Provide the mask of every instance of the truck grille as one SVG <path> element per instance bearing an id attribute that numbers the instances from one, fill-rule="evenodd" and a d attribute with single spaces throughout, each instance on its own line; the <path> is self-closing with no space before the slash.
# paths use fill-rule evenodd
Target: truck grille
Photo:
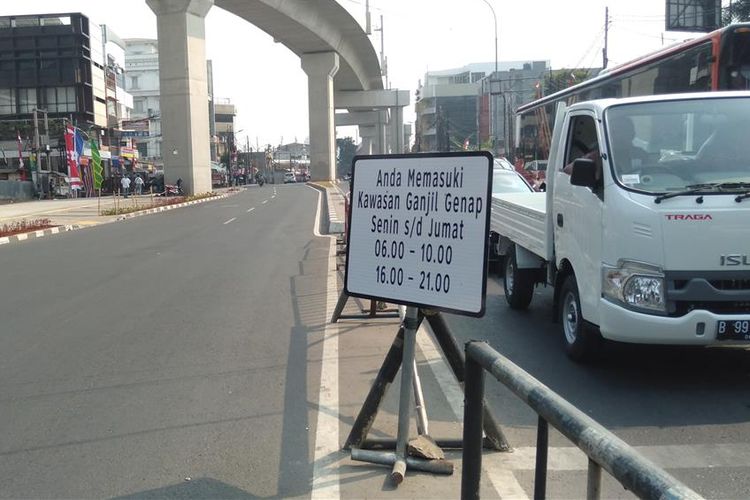
<path id="1" fill-rule="evenodd" d="M 668 315 L 674 317 L 682 316 L 694 310 L 703 310 L 718 314 L 750 314 L 750 271 L 737 271 L 675 272 L 666 272 L 667 296 L 667 307 Z"/>
<path id="2" fill-rule="evenodd" d="M 717 314 L 745 314 L 750 313 L 750 301 L 723 301 L 719 302 L 707 301 L 677 301 L 675 304 L 675 312 L 670 312 L 670 316 L 682 316 L 694 310 L 705 310 Z"/>

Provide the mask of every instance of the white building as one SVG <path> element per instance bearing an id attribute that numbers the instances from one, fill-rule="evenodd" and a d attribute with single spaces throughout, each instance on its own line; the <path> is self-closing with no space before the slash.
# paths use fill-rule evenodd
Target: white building
<path id="1" fill-rule="evenodd" d="M 151 161 L 158 166 L 163 166 L 159 95 L 160 91 L 158 51 L 158 41 L 154 39 L 126 39 L 125 65 L 126 71 L 125 85 L 127 90 L 133 97 L 133 110 L 131 116 L 131 121 L 140 123 L 139 130 L 148 132 L 148 137 L 136 137 L 136 145 L 141 160 Z"/>

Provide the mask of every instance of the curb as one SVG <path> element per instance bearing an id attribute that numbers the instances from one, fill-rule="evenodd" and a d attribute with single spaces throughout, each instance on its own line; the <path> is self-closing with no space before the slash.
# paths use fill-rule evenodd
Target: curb
<path id="1" fill-rule="evenodd" d="M 329 190 L 327 187 L 326 191 L 329 221 L 329 233 L 333 234 L 338 233 L 343 233 L 345 228 L 345 222 L 339 218 L 331 200 L 329 194 Z M 340 182 L 338 179 L 334 182 L 334 186 L 329 189 L 337 191 L 337 194 L 344 198 L 345 194 L 338 185 Z"/>
<path id="2" fill-rule="evenodd" d="M 56 227 L 8 236 L 0 237 L 0 246 L 11 243 L 29 240 L 66 232 L 72 231 L 89 227 L 95 227 L 100 224 L 90 225 L 74 225 L 55 226 Z M 224 199 L 239 193 L 241 191 L 236 191 L 202 199 L 140 211 L 129 214 L 124 214 L 110 222 L 115 222 L 141 216 L 165 211 L 215 200 Z"/>
<path id="3" fill-rule="evenodd" d="M 31 239 L 35 239 L 64 232 L 68 232 L 82 228 L 86 226 L 78 225 L 66 225 L 62 226 L 56 226 L 56 227 L 8 236 L 0 237 L 0 245 L 8 244 L 14 242 L 23 241 Z"/>
<path id="4" fill-rule="evenodd" d="M 224 199 L 241 192 L 240 191 L 228 193 L 177 204 L 163 206 L 121 215 L 117 216 L 116 222 L 140 216 L 152 214 L 171 210 L 214 200 Z"/>

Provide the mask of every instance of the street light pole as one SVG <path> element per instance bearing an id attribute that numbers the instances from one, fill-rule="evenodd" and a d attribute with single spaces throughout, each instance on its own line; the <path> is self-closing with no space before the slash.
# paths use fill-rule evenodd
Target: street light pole
<path id="1" fill-rule="evenodd" d="M 498 40 L 497 19 L 495 11 L 489 0 L 483 0 L 485 4 L 489 7 L 493 15 L 494 27 L 495 56 L 494 65 L 494 71 L 493 75 L 496 79 L 498 76 Z M 495 100 L 492 93 L 492 76 L 490 79 L 490 108 L 491 127 L 493 142 L 493 147 L 496 140 L 496 119 L 495 115 L 497 106 L 493 105 Z"/>
<path id="2" fill-rule="evenodd" d="M 498 71 L 498 39 L 497 20 L 494 8 L 493 7 L 489 0 L 482 0 L 487 4 L 491 11 L 493 16 L 494 24 L 494 31 L 495 53 L 495 59 L 494 64 L 495 62 L 494 70 L 496 74 Z"/>

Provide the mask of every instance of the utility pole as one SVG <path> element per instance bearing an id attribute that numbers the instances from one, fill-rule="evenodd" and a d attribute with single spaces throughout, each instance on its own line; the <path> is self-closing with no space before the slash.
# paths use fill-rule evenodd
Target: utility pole
<path id="1" fill-rule="evenodd" d="M 380 18 L 380 28 L 377 28 L 373 31 L 380 31 L 381 45 L 380 57 L 381 69 L 381 76 L 385 76 L 385 89 L 391 88 L 388 82 L 388 76 L 387 59 L 384 54 L 384 33 L 383 16 L 381 13 Z"/>
<path id="2" fill-rule="evenodd" d="M 602 51 L 603 59 L 603 69 L 606 69 L 608 64 L 608 53 L 607 55 L 608 47 L 608 32 L 609 22 L 608 5 L 605 9 L 605 16 L 604 39 L 604 46 Z"/>
<path id="3" fill-rule="evenodd" d="M 366 0 L 366 27 L 365 31 L 367 35 L 371 35 L 372 34 L 371 23 L 371 17 L 369 5 L 369 0 Z"/>

